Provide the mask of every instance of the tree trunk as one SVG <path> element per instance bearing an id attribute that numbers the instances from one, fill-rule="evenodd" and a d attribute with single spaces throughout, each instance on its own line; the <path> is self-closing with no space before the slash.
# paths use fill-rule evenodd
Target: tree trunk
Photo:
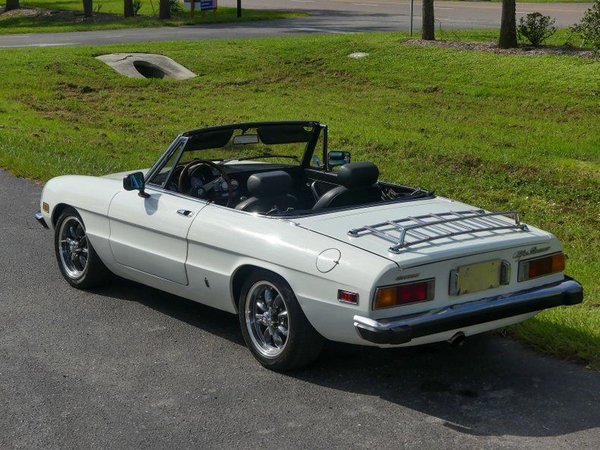
<path id="1" fill-rule="evenodd" d="M 8 11 L 21 8 L 20 7 L 20 5 L 19 0 L 6 0 L 5 11 Z"/>
<path id="2" fill-rule="evenodd" d="M 133 0 L 124 0 L 124 17 L 133 17 L 134 15 Z"/>
<path id="3" fill-rule="evenodd" d="M 434 8 L 434 0 L 422 0 L 422 40 L 435 40 Z"/>
<path id="4" fill-rule="evenodd" d="M 517 47 L 516 22 L 516 0 L 502 0 L 502 10 L 501 25 L 499 43 L 499 48 L 513 48 Z"/>
<path id="5" fill-rule="evenodd" d="M 93 16 L 93 1 L 91 0 L 83 0 L 83 4 L 84 16 L 89 18 Z"/>
<path id="6" fill-rule="evenodd" d="M 159 19 L 170 19 L 171 17 L 170 8 L 170 4 L 169 0 L 160 0 L 159 7 Z"/>

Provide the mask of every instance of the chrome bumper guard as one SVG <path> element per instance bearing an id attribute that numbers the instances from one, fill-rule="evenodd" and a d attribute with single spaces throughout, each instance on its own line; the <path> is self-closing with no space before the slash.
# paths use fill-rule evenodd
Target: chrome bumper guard
<path id="1" fill-rule="evenodd" d="M 39 211 L 34 214 L 35 219 L 45 228 L 47 229 L 49 228 L 45 221 L 43 214 Z"/>
<path id="2" fill-rule="evenodd" d="M 407 343 L 415 338 L 470 326 L 564 305 L 573 305 L 583 302 L 583 289 L 581 284 L 572 278 L 565 276 L 564 280 L 534 288 L 502 296 L 491 297 L 414 314 L 377 320 L 360 316 L 354 316 L 354 325 L 361 337 L 368 341 L 379 344 L 400 344 Z"/>

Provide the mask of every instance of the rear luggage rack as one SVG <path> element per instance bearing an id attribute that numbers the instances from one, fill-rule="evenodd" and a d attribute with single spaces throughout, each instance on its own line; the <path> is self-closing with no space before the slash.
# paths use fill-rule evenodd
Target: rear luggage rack
<path id="1" fill-rule="evenodd" d="M 399 253 L 403 248 L 431 241 L 460 235 L 503 230 L 528 231 L 528 227 L 520 222 L 518 212 L 512 211 L 487 212 L 483 210 L 466 210 L 464 211 L 456 211 L 410 217 L 394 220 L 390 220 L 372 225 L 368 225 L 348 231 L 348 236 L 359 237 L 367 235 L 373 235 L 395 244 L 388 249 L 393 253 Z"/>

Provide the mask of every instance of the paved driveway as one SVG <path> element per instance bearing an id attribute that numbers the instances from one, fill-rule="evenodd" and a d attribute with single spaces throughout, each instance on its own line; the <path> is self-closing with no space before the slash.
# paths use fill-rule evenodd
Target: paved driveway
<path id="1" fill-rule="evenodd" d="M 417 349 L 388 350 L 332 348 L 309 370 L 287 375 L 276 374 L 260 368 L 243 345 L 235 317 L 120 279 L 105 289 L 91 293 L 74 290 L 61 279 L 53 256 L 50 232 L 41 228 L 30 215 L 36 210 L 41 186 L 0 171 L 0 448 L 257 448 L 401 448 L 597 448 L 600 441 L 600 374 L 576 365 L 544 357 L 506 338 L 485 336 L 472 339 L 459 349 L 443 345 Z"/>

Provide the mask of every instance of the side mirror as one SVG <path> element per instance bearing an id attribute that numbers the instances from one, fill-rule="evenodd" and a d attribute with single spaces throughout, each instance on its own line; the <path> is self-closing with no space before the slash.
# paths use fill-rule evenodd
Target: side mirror
<path id="1" fill-rule="evenodd" d="M 328 152 L 328 159 L 327 163 L 328 169 L 346 164 L 351 162 L 351 153 L 347 151 L 335 151 L 333 150 Z"/>
<path id="2" fill-rule="evenodd" d="M 144 174 L 141 172 L 136 172 L 123 177 L 123 188 L 128 191 L 137 190 L 139 191 L 138 195 L 144 198 L 148 198 L 149 194 L 145 193 L 144 188 L 145 190 L 145 185 Z"/>

